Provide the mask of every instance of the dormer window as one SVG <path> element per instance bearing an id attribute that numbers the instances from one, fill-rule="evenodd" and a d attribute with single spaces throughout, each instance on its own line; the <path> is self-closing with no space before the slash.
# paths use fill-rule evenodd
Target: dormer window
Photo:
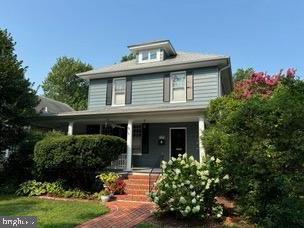
<path id="1" fill-rule="evenodd" d="M 159 49 L 152 49 L 154 50 L 150 50 L 140 51 L 139 54 L 138 62 L 141 63 L 152 62 L 156 61 L 160 61 L 160 54 L 161 50 Z"/>

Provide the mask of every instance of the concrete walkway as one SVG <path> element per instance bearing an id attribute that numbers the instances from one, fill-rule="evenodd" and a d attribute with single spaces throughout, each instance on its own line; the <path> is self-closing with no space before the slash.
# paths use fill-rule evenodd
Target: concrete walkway
<path id="1" fill-rule="evenodd" d="M 106 205 L 111 211 L 105 215 L 96 218 L 78 226 L 80 228 L 95 228 L 100 227 L 125 228 L 134 227 L 146 219 L 151 216 L 155 208 L 154 204 L 149 202 L 115 201 L 106 203 Z"/>

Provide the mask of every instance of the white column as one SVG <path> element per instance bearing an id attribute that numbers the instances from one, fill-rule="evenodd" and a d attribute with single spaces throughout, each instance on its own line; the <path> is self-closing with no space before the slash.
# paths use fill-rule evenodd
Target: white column
<path id="1" fill-rule="evenodd" d="M 205 152 L 204 148 L 202 144 L 203 131 L 205 130 L 204 119 L 203 117 L 199 117 L 198 126 L 199 124 L 198 128 L 199 132 L 198 136 L 199 134 L 199 161 L 201 162 L 203 157 L 205 157 Z"/>
<path id="2" fill-rule="evenodd" d="M 127 168 L 126 166 L 127 171 L 131 171 L 132 167 L 132 144 L 133 128 L 132 130 L 133 126 L 133 122 L 132 120 L 128 120 L 127 133 Z"/>
<path id="3" fill-rule="evenodd" d="M 73 135 L 73 128 L 74 122 L 70 121 L 72 122 L 69 122 L 68 129 L 68 135 Z"/>

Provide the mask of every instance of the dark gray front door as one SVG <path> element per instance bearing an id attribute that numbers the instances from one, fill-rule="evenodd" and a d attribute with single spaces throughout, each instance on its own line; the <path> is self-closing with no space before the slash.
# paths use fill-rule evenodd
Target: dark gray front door
<path id="1" fill-rule="evenodd" d="M 186 151 L 186 129 L 171 129 L 171 157 L 173 157 L 177 158 L 178 154 L 184 154 Z"/>

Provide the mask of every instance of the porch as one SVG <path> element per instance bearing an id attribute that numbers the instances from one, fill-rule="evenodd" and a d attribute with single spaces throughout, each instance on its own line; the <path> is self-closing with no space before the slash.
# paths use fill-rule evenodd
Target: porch
<path id="1" fill-rule="evenodd" d="M 113 161 L 109 169 L 137 173 L 149 173 L 153 171 L 159 170 L 161 161 L 163 160 L 168 161 L 171 157 L 175 157 L 179 154 L 187 153 L 194 156 L 195 159 L 200 160 L 204 154 L 204 150 L 201 143 L 202 132 L 204 129 L 204 119 L 202 116 L 202 109 L 198 110 L 192 110 L 156 113 L 142 113 L 134 115 L 127 115 L 123 113 L 116 115 L 82 115 L 64 116 L 52 118 L 49 117 L 45 120 L 40 120 L 40 126 L 49 127 L 65 132 L 69 135 L 94 134 L 106 134 L 118 136 L 125 139 L 127 143 L 127 148 L 126 153 L 120 155 L 116 161 Z"/>

